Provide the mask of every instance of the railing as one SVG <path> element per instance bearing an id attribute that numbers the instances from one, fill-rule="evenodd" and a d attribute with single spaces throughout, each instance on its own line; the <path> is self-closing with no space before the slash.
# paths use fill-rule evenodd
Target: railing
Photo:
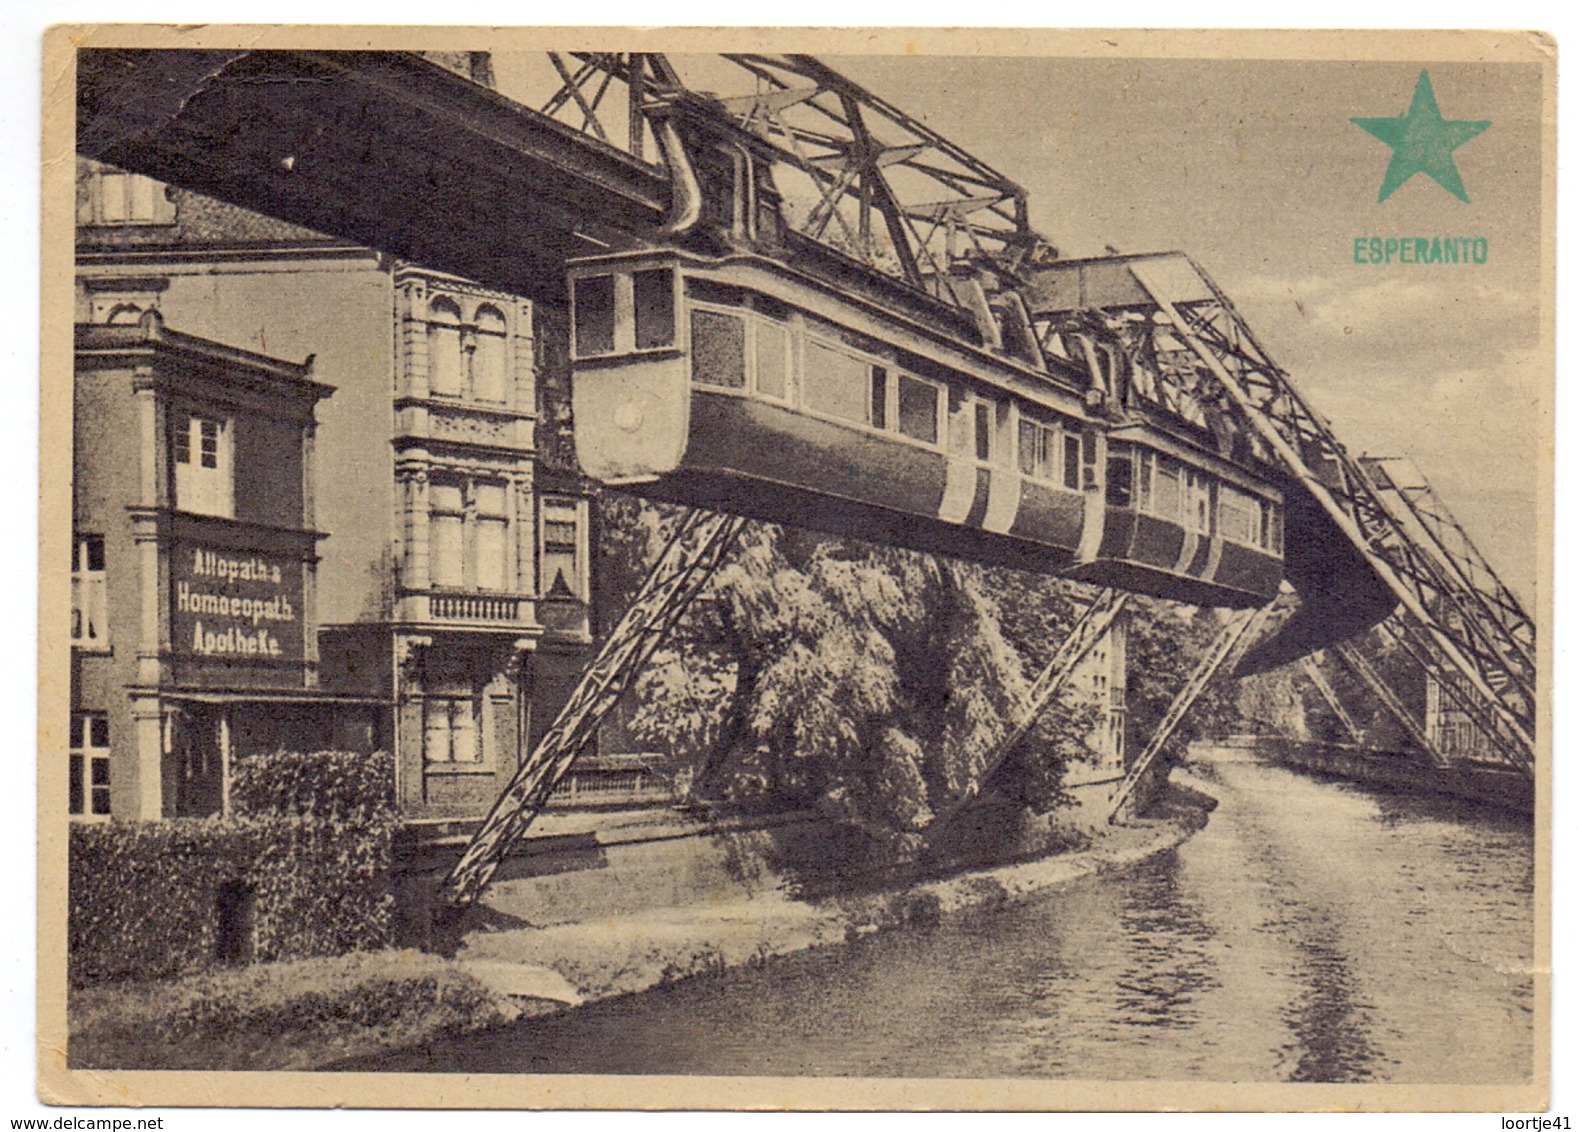
<path id="1" fill-rule="evenodd" d="M 429 616 L 436 621 L 461 621 L 477 623 L 515 623 L 519 618 L 520 599 L 516 596 L 495 594 L 435 592 L 429 595 Z"/>

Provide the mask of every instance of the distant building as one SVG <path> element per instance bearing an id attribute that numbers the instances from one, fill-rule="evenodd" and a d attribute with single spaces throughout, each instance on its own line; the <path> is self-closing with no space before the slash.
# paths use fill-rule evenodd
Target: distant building
<path id="1" fill-rule="evenodd" d="M 274 746 L 394 751 L 402 816 L 413 822 L 480 817 L 555 715 L 588 658 L 590 638 L 589 501 L 568 444 L 564 351 L 564 314 L 109 166 L 83 161 L 78 173 L 77 306 L 79 349 L 72 752 L 74 805 L 81 813 L 143 819 L 223 809 L 229 761 Z M 213 648 L 230 651 L 223 666 L 193 660 L 194 624 L 220 625 L 181 597 L 221 600 L 194 555 L 201 548 L 227 573 L 226 598 L 289 603 L 295 620 L 222 625 Z M 229 576 L 253 563 L 279 585 Z M 279 644 L 279 654 L 250 652 L 262 631 Z"/>
<path id="2" fill-rule="evenodd" d="M 1098 708 L 1099 718 L 1087 738 L 1088 760 L 1068 766 L 1067 781 L 1072 784 L 1121 778 L 1127 769 L 1127 714 L 1128 618 L 1123 611 L 1094 645 L 1072 673 L 1073 692 Z"/>

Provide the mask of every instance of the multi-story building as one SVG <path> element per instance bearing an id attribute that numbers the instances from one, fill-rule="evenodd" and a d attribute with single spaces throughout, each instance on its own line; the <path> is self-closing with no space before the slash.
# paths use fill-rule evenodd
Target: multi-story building
<path id="1" fill-rule="evenodd" d="M 75 641 L 74 756 L 83 786 L 73 796 L 83 811 L 143 818 L 223 809 L 227 759 L 270 744 L 395 751 L 400 803 L 409 821 L 475 817 L 492 801 L 560 706 L 590 646 L 588 500 L 569 462 L 562 409 L 544 410 L 540 390 L 565 379 L 539 349 L 541 321 L 560 317 L 528 302 L 113 168 L 84 161 L 79 168 L 77 253 L 79 352 L 88 387 L 125 386 L 124 432 L 111 437 L 78 376 L 78 498 L 88 481 L 104 483 L 93 509 L 78 508 L 74 569 L 84 634 Z M 223 560 L 278 567 L 300 639 L 250 669 L 270 673 L 271 711 L 249 714 L 237 705 L 263 698 L 232 663 L 225 680 L 193 691 L 183 652 L 192 626 L 180 595 L 200 593 L 192 555 L 174 552 L 195 523 L 207 532 L 227 505 L 250 534 L 201 544 Z M 246 414 L 267 413 L 248 400 L 267 379 L 282 387 L 335 391 L 313 414 L 296 408 L 302 457 L 255 444 Z M 133 535 L 109 520 L 116 507 L 159 511 L 160 583 L 119 584 L 118 565 L 135 557 Z M 137 396 L 163 397 L 161 380 L 174 390 L 168 413 L 189 412 L 187 432 L 149 433 Z M 153 394 L 133 394 L 142 366 L 169 372 L 206 365 L 202 396 L 175 379 L 157 377 Z M 174 478 L 174 455 L 139 464 L 127 438 L 197 459 L 189 480 Z M 111 368 L 99 346 L 137 337 L 149 359 Z M 163 669 L 133 671 L 157 623 Z M 167 695 L 156 710 L 145 691 L 173 681 L 184 689 L 179 714 Z M 192 766 L 207 767 L 205 786 L 186 788 Z M 171 763 L 181 743 L 196 744 L 186 764 Z M 225 464 L 229 486 L 202 483 Z M 281 501 L 293 490 L 302 496 L 300 516 Z"/>
<path id="2" fill-rule="evenodd" d="M 79 324 L 76 335 L 71 634 L 73 702 L 70 736 L 70 810 L 73 815 L 139 817 L 208 813 L 223 807 L 231 758 L 276 746 L 299 746 L 340 715 L 348 724 L 362 714 L 364 743 L 373 738 L 367 705 L 319 690 L 314 608 L 318 551 L 312 498 L 315 407 L 331 390 L 310 378 L 311 368 L 168 330 L 152 309 L 132 320 L 123 311 L 114 324 Z"/>

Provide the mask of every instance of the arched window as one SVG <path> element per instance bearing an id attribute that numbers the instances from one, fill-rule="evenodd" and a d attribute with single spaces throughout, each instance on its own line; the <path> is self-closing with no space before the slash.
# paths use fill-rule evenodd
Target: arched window
<path id="1" fill-rule="evenodd" d="M 472 394 L 476 399 L 494 402 L 507 401 L 507 350 L 506 321 L 503 315 L 492 306 L 485 305 L 479 308 L 476 316 L 477 336 L 472 362 Z"/>
<path id="2" fill-rule="evenodd" d="M 441 297 L 431 301 L 429 328 L 430 391 L 433 395 L 459 397 L 462 389 L 462 361 L 460 311 L 454 301 Z"/>
<path id="3" fill-rule="evenodd" d="M 137 306 L 129 303 L 123 303 L 114 307 L 108 314 L 106 321 L 107 325 L 122 326 L 138 325 L 144 311 Z"/>

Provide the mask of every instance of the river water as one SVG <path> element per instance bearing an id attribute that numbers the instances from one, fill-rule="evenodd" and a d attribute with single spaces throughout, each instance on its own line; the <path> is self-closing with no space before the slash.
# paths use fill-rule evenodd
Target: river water
<path id="1" fill-rule="evenodd" d="M 382 1068 L 481 1072 L 806 1075 L 1431 1083 L 1515 1082 L 1527 1079 L 1532 1059 L 1532 834 L 1527 820 L 1448 801 L 1397 796 L 1313 778 L 1221 750 L 1193 768 L 1221 801 L 1204 831 L 1146 864 L 992 912 L 890 932 L 746 971 L 700 979 L 388 1058 Z"/>

